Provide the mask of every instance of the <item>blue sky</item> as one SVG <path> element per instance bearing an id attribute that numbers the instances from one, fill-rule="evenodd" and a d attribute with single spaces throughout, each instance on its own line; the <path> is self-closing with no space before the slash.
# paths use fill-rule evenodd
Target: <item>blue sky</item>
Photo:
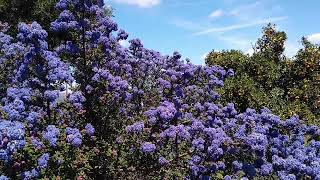
<path id="1" fill-rule="evenodd" d="M 185 58 L 189 57 L 194 64 L 204 64 L 204 56 L 213 49 L 217 50 L 228 49 L 239 49 L 246 53 L 251 51 L 252 44 L 261 36 L 261 28 L 269 22 L 274 22 L 279 30 L 283 30 L 287 33 L 288 39 L 286 46 L 286 54 L 291 56 L 299 49 L 301 37 L 306 36 L 313 42 L 320 43 L 320 23 L 318 23 L 320 18 L 319 10 L 320 4 L 320 0 L 306 0 L 304 1 L 292 0 L 189 0 L 109 0 L 105 2 L 114 9 L 114 18 L 122 29 L 126 30 L 129 34 L 129 39 L 136 38 L 140 38 L 147 48 L 154 49 L 164 54 L 172 54 L 173 51 L 179 51 Z"/>

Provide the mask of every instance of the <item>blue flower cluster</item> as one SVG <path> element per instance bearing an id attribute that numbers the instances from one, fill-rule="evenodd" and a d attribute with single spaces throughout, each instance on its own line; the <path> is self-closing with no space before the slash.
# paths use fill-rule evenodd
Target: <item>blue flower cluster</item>
<path id="1" fill-rule="evenodd" d="M 21 178 L 25 180 L 39 178 L 41 170 L 45 169 L 46 167 L 47 169 L 49 159 L 50 157 L 48 153 L 46 153 L 42 155 L 38 158 L 37 163 L 37 167 L 32 169 L 33 170 L 23 172 L 21 175 Z"/>
<path id="2" fill-rule="evenodd" d="M 43 169 L 47 167 L 48 165 L 48 161 L 50 157 L 51 156 L 47 153 L 44 154 L 38 158 L 38 167 L 41 169 Z"/>
<path id="3" fill-rule="evenodd" d="M 25 129 L 24 124 L 23 124 L 19 122 L 13 122 L 4 120 L 0 120 L 0 140 L 1 138 L 0 145 L 0 160 L 5 161 L 10 161 L 11 159 L 11 155 L 18 150 L 23 148 L 24 147 L 26 143 L 24 135 L 25 135 Z"/>
<path id="4" fill-rule="evenodd" d="M 203 108 L 195 108 L 199 111 L 181 112 L 180 117 L 176 117 L 179 122 L 184 124 L 167 126 L 164 121 L 162 126 L 163 130 L 159 132 L 156 131 L 152 132 L 152 137 L 158 137 L 162 139 L 155 140 L 159 149 L 169 146 L 177 147 L 182 149 L 184 143 L 190 144 L 190 159 L 189 163 L 190 171 L 190 178 L 199 178 L 205 175 L 212 174 L 219 172 L 228 172 L 232 168 L 233 174 L 226 174 L 225 179 L 240 177 L 242 172 L 248 178 L 252 178 L 256 176 L 270 176 L 275 173 L 280 179 L 299 179 L 305 177 L 309 177 L 313 179 L 318 179 L 319 169 L 319 155 L 320 142 L 313 138 L 320 136 L 320 129 L 315 126 L 308 126 L 301 123 L 296 115 L 284 121 L 280 120 L 278 116 L 273 115 L 269 110 L 263 108 L 259 114 L 254 109 L 249 109 L 245 112 L 239 114 L 235 112 L 234 106 L 230 104 L 224 107 L 208 103 L 204 103 Z M 164 164 L 165 153 L 160 153 L 161 161 L 159 160 L 160 165 Z M 145 113 L 149 119 L 151 115 L 156 115 L 152 109 Z M 144 152 L 148 152 L 149 146 L 150 142 L 140 149 Z M 145 128 L 157 125 L 153 123 L 149 123 Z M 230 166 L 226 162 L 233 162 Z M 218 164 L 222 168 L 217 168 Z"/>
<path id="5" fill-rule="evenodd" d="M 82 143 L 82 136 L 79 130 L 75 128 L 73 128 L 67 127 L 66 130 L 67 139 L 66 139 L 68 143 L 69 143 L 73 146 L 75 147 L 79 147 Z"/>
<path id="6" fill-rule="evenodd" d="M 126 132 L 129 133 L 139 133 L 143 132 L 144 126 L 144 122 L 137 122 L 133 124 L 126 127 Z"/>
<path id="7" fill-rule="evenodd" d="M 38 170 L 34 169 L 30 170 L 32 171 L 27 171 L 23 172 L 21 178 L 25 180 L 31 179 L 38 178 L 40 173 L 39 172 Z"/>
<path id="8" fill-rule="evenodd" d="M 92 124 L 88 123 L 88 125 L 87 123 L 85 127 L 86 133 L 87 135 L 92 136 L 94 135 L 95 131 L 95 129 Z"/>
<path id="9" fill-rule="evenodd" d="M 75 91 L 77 92 L 72 92 L 74 93 L 70 94 L 69 98 L 69 102 L 73 104 L 73 106 L 77 108 L 77 109 L 81 109 L 82 107 L 82 103 L 85 102 L 86 99 L 85 98 L 80 91 Z"/>
<path id="10" fill-rule="evenodd" d="M 156 146 L 153 144 L 149 142 L 144 142 L 141 146 L 141 151 L 148 154 L 152 153 L 156 150 Z"/>
<path id="11" fill-rule="evenodd" d="M 43 139 L 47 141 L 49 144 L 49 145 L 54 147 L 57 146 L 57 142 L 59 137 L 60 131 L 61 130 L 54 125 L 48 125 L 46 129 L 46 131 L 44 131 L 43 135 Z"/>
<path id="12" fill-rule="evenodd" d="M 32 44 L 37 48 L 47 49 L 48 47 L 48 43 L 47 45 L 46 39 L 48 35 L 46 31 L 42 29 L 41 25 L 36 22 L 34 22 L 30 25 L 25 24 L 27 23 L 20 23 L 18 27 L 19 34 L 18 32 L 17 37 L 17 39 L 21 42 L 27 44 Z"/>
<path id="13" fill-rule="evenodd" d="M 58 19 L 55 21 L 51 23 L 51 30 L 56 33 L 60 34 L 67 33 L 70 31 L 77 30 L 77 31 L 80 30 L 80 26 L 78 22 L 75 19 L 75 18 L 71 12 L 67 10 L 64 10 L 60 15 Z M 60 3 L 61 5 L 58 4 L 58 8 L 62 9 L 63 7 L 62 3 Z"/>

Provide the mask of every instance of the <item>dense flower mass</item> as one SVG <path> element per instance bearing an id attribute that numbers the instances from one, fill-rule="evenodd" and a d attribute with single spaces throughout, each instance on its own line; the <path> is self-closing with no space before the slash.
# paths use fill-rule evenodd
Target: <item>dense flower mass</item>
<path id="1" fill-rule="evenodd" d="M 224 80 L 235 75 L 234 71 L 217 66 L 210 67 L 194 65 L 181 59 L 181 55 L 175 51 L 172 56 L 163 56 L 157 51 L 145 49 L 140 39 L 129 40 L 129 47 L 122 47 L 120 42 L 128 38 L 128 34 L 123 30 L 118 30 L 118 25 L 105 13 L 103 0 L 60 0 L 55 7 L 60 13 L 56 20 L 50 24 L 50 35 L 54 38 L 47 41 L 48 32 L 35 22 L 30 24 L 19 23 L 17 37 L 12 37 L 0 31 L 0 66 L 11 66 L 6 93 L 1 99 L 0 141 L 1 179 L 34 179 L 38 178 L 75 179 L 125 179 L 130 177 L 137 179 L 265 179 L 278 178 L 282 180 L 293 179 L 320 179 L 320 130 L 318 126 L 304 124 L 297 115 L 283 120 L 266 108 L 259 111 L 249 108 L 244 112 L 239 112 L 233 103 L 221 104 L 216 89 L 224 86 Z"/>
<path id="2" fill-rule="evenodd" d="M 72 103 L 77 109 L 81 109 L 82 107 L 82 103 L 85 102 L 85 97 L 81 94 L 82 93 L 78 91 L 73 93 L 72 93 L 69 98 L 70 103 Z"/>
<path id="3" fill-rule="evenodd" d="M 156 146 L 153 144 L 149 142 L 146 142 L 142 144 L 141 147 L 141 151 L 145 153 L 152 153 L 156 150 Z"/>
<path id="4" fill-rule="evenodd" d="M 9 161 L 11 160 L 11 156 L 16 150 L 21 149 L 25 146 L 26 143 L 24 135 L 25 135 L 25 128 L 23 124 L 19 122 L 13 122 L 4 120 L 0 120 L 0 137 L 1 141 L 0 152 L 0 159 L 3 161 Z"/>
<path id="5" fill-rule="evenodd" d="M 126 131 L 129 133 L 141 133 L 143 131 L 144 127 L 144 122 L 137 122 L 132 125 L 130 125 L 126 127 Z"/>
<path id="6" fill-rule="evenodd" d="M 57 145 L 58 137 L 60 133 L 60 129 L 59 129 L 53 125 L 48 125 L 45 132 L 43 134 L 43 138 L 48 142 L 50 146 L 55 146 Z"/>
<path id="7" fill-rule="evenodd" d="M 67 142 L 71 144 L 73 146 L 77 147 L 81 145 L 82 143 L 82 136 L 79 130 L 75 128 L 73 128 L 67 127 L 66 130 L 67 138 Z"/>
<path id="8" fill-rule="evenodd" d="M 43 154 L 40 158 L 39 156 L 38 163 L 38 167 L 41 169 L 43 169 L 47 167 L 49 158 L 49 154 L 47 153 L 45 154 Z"/>

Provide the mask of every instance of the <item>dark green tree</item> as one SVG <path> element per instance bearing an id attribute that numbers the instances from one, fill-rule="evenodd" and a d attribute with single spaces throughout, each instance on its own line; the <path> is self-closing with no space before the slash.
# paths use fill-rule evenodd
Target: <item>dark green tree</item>
<path id="1" fill-rule="evenodd" d="M 296 56 L 294 61 L 290 63 L 288 70 L 290 74 L 290 78 L 287 80 L 288 94 L 288 98 L 292 101 L 300 101 L 307 105 L 313 113 L 319 116 L 320 114 L 320 68 L 319 64 L 320 56 L 320 46 L 309 42 L 306 38 L 302 38 L 302 42 L 303 48 L 299 50 Z"/>
<path id="2" fill-rule="evenodd" d="M 266 57 L 270 61 L 279 62 L 284 59 L 285 42 L 287 38 L 286 33 L 283 31 L 277 31 L 275 25 L 270 23 L 267 26 L 263 27 L 263 33 L 262 37 L 258 39 L 254 47 L 254 50 L 262 56 Z"/>
<path id="3" fill-rule="evenodd" d="M 54 8 L 54 4 L 59 0 L 0 0 L 0 21 L 9 23 L 11 25 L 10 30 L 10 32 L 15 32 L 16 30 L 16 25 L 20 22 L 25 22 L 29 23 L 32 21 L 36 21 L 40 23 L 47 30 L 50 24 L 49 23 L 53 21 L 57 15 L 57 14 Z"/>

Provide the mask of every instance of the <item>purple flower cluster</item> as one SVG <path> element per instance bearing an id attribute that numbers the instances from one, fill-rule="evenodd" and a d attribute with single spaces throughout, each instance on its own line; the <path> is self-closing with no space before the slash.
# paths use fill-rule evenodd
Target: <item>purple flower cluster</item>
<path id="1" fill-rule="evenodd" d="M 164 121 L 168 121 L 172 120 L 175 116 L 176 114 L 176 110 L 174 104 L 170 102 L 166 101 L 164 102 L 159 106 L 157 110 L 158 110 L 159 115 L 160 119 Z"/>
<path id="2" fill-rule="evenodd" d="M 158 159 L 160 165 L 163 166 L 167 165 L 169 162 L 168 160 L 163 157 L 159 157 L 159 161 Z"/>
<path id="3" fill-rule="evenodd" d="M 137 133 L 142 133 L 144 128 L 144 122 L 137 122 L 133 124 L 126 127 L 126 132 L 129 133 L 134 133 L 139 134 Z"/>
<path id="4" fill-rule="evenodd" d="M 177 111 L 174 104 L 168 101 L 164 101 L 164 103 L 163 101 L 159 107 L 155 109 L 151 109 L 145 112 L 144 114 L 149 118 L 149 122 L 155 124 L 159 118 L 162 122 L 170 122 L 176 115 Z"/>
<path id="5" fill-rule="evenodd" d="M 79 130 L 75 128 L 73 128 L 67 127 L 66 130 L 67 139 L 66 139 L 68 143 L 69 143 L 73 146 L 75 147 L 79 147 L 82 143 L 82 136 Z"/>
<path id="6" fill-rule="evenodd" d="M 44 95 L 45 99 L 51 102 L 55 101 L 59 96 L 59 91 L 56 90 L 52 91 L 48 90 L 44 92 Z"/>
<path id="7" fill-rule="evenodd" d="M 19 32 L 17 36 L 17 39 L 22 42 L 28 44 L 34 44 L 36 47 L 39 46 L 44 49 L 47 49 L 47 45 L 48 46 L 45 40 L 46 39 L 48 35 L 46 31 L 42 29 L 41 25 L 36 22 L 33 22 L 30 26 L 25 23 L 20 23 L 18 27 L 18 30 Z"/>
<path id="8" fill-rule="evenodd" d="M 157 147 L 153 144 L 149 142 L 144 142 L 141 146 L 141 151 L 144 153 L 150 154 L 154 152 L 155 152 L 156 148 Z"/>
<path id="9" fill-rule="evenodd" d="M 8 45 L 12 42 L 13 38 L 11 36 L 7 35 L 2 32 L 0 32 L 0 46 L 2 50 L 2 47 Z"/>
<path id="10" fill-rule="evenodd" d="M 0 120 L 0 160 L 5 161 L 10 161 L 11 159 L 12 154 L 18 150 L 24 148 L 25 144 L 26 144 L 25 137 L 25 129 L 24 124 L 23 124 L 19 122 L 13 122 L 4 120 Z"/>
<path id="11" fill-rule="evenodd" d="M 69 98 L 69 102 L 73 104 L 73 106 L 77 108 L 77 109 L 81 109 L 82 107 L 82 103 L 85 102 L 86 99 L 85 98 L 80 91 L 75 91 L 77 92 L 72 92 L 74 93 L 70 94 Z"/>
<path id="12" fill-rule="evenodd" d="M 76 30 L 80 30 L 80 26 L 78 22 L 75 19 L 74 15 L 68 10 L 64 10 L 64 11 L 60 13 L 59 18 L 55 21 L 51 23 L 51 30 L 56 33 L 59 34 L 68 33 L 71 31 Z M 58 8 L 62 9 L 66 7 L 67 6 L 66 3 L 60 1 L 57 5 Z"/>
<path id="13" fill-rule="evenodd" d="M 27 171 L 23 172 L 21 178 L 25 180 L 33 179 L 34 178 L 38 178 L 40 174 L 40 172 L 36 169 L 35 168 L 30 171 Z"/>
<path id="14" fill-rule="evenodd" d="M 30 100 L 32 93 L 31 88 L 19 88 L 9 87 L 7 90 L 7 98 L 9 98 L 13 100 L 16 99 L 20 99 L 24 101 L 26 101 Z"/>
<path id="15" fill-rule="evenodd" d="M 126 40 L 128 37 L 128 32 L 127 34 L 124 30 L 120 29 L 118 32 L 117 37 L 118 40 Z"/>
<path id="16" fill-rule="evenodd" d="M 45 147 L 44 145 L 39 138 L 33 137 L 31 137 L 31 143 L 35 149 L 40 150 Z"/>
<path id="17" fill-rule="evenodd" d="M 180 125 L 174 126 L 173 125 L 167 128 L 163 131 L 160 133 L 160 137 L 163 139 L 176 140 L 174 139 L 185 140 L 190 140 L 191 136 L 189 131 L 189 128 L 183 125 Z"/>
<path id="18" fill-rule="evenodd" d="M 320 129 L 314 126 L 307 126 L 300 123 L 298 117 L 295 116 L 283 121 L 264 108 L 259 114 L 254 109 L 249 109 L 243 113 L 237 114 L 232 103 L 224 107 L 219 105 L 205 104 L 200 110 L 191 112 L 184 112 L 179 119 L 190 125 L 166 126 L 162 126 L 163 130 L 158 137 L 172 139 L 171 144 L 179 148 L 179 141 L 174 140 L 183 140 L 190 143 L 190 152 L 192 156 L 189 162 L 191 177 L 202 177 L 202 175 L 215 173 L 218 168 L 211 168 L 221 161 L 233 161 L 231 166 L 225 164 L 220 169 L 227 170 L 230 168 L 234 173 L 229 177 L 238 177 L 242 171 L 247 178 L 258 176 L 269 176 L 276 173 L 280 179 L 292 178 L 296 179 L 307 176 L 311 178 L 316 178 L 320 168 L 314 164 L 319 164 L 319 151 L 320 143 L 315 138 L 320 135 Z M 144 113 L 148 117 L 155 114 L 154 108 Z M 249 162 L 245 157 L 240 156 L 244 153 L 252 158 Z M 165 147 L 169 145 L 160 143 L 160 147 Z M 157 132 L 155 131 L 152 136 L 157 137 Z M 184 119 L 193 119 L 190 123 Z M 148 126 L 155 126 L 151 122 Z M 305 143 L 307 137 L 309 144 Z M 198 120 L 194 119 L 197 114 Z M 230 159 L 230 154 L 234 157 Z M 164 154 L 161 153 L 162 159 Z"/>
<path id="19" fill-rule="evenodd" d="M 47 167 L 48 165 L 48 161 L 50 157 L 48 153 L 46 153 L 42 155 L 38 158 L 38 167 L 41 169 L 43 169 Z"/>
<path id="20" fill-rule="evenodd" d="M 92 124 L 88 123 L 88 125 L 87 123 L 85 127 L 86 133 L 87 135 L 92 136 L 94 135 L 95 131 L 95 129 Z"/>
<path id="21" fill-rule="evenodd" d="M 47 130 L 43 132 L 43 137 L 49 144 L 49 145 L 54 147 L 57 146 L 57 142 L 59 137 L 60 131 L 60 129 L 53 125 L 48 125 L 46 129 Z"/>
<path id="22" fill-rule="evenodd" d="M 6 112 L 8 116 L 8 120 L 15 121 L 24 121 L 25 115 L 24 111 L 26 107 L 25 106 L 24 102 L 19 99 L 14 99 L 13 101 L 9 102 L 7 102 L 3 108 L 2 108 L 4 112 Z"/>
<path id="23" fill-rule="evenodd" d="M 50 51 L 47 51 L 43 52 L 43 58 L 46 59 L 48 66 L 49 70 L 48 75 L 48 80 L 53 83 L 58 81 L 59 82 L 64 82 L 71 83 L 75 80 L 74 79 L 71 74 L 68 64 L 65 63 L 61 61 L 61 60 L 56 53 Z"/>
<path id="24" fill-rule="evenodd" d="M 67 41 L 66 43 L 59 45 L 61 46 L 56 47 L 55 52 L 56 50 L 57 54 L 62 55 L 66 54 L 67 55 L 77 55 L 80 51 L 79 46 L 77 44 L 73 44 L 71 41 Z"/>

